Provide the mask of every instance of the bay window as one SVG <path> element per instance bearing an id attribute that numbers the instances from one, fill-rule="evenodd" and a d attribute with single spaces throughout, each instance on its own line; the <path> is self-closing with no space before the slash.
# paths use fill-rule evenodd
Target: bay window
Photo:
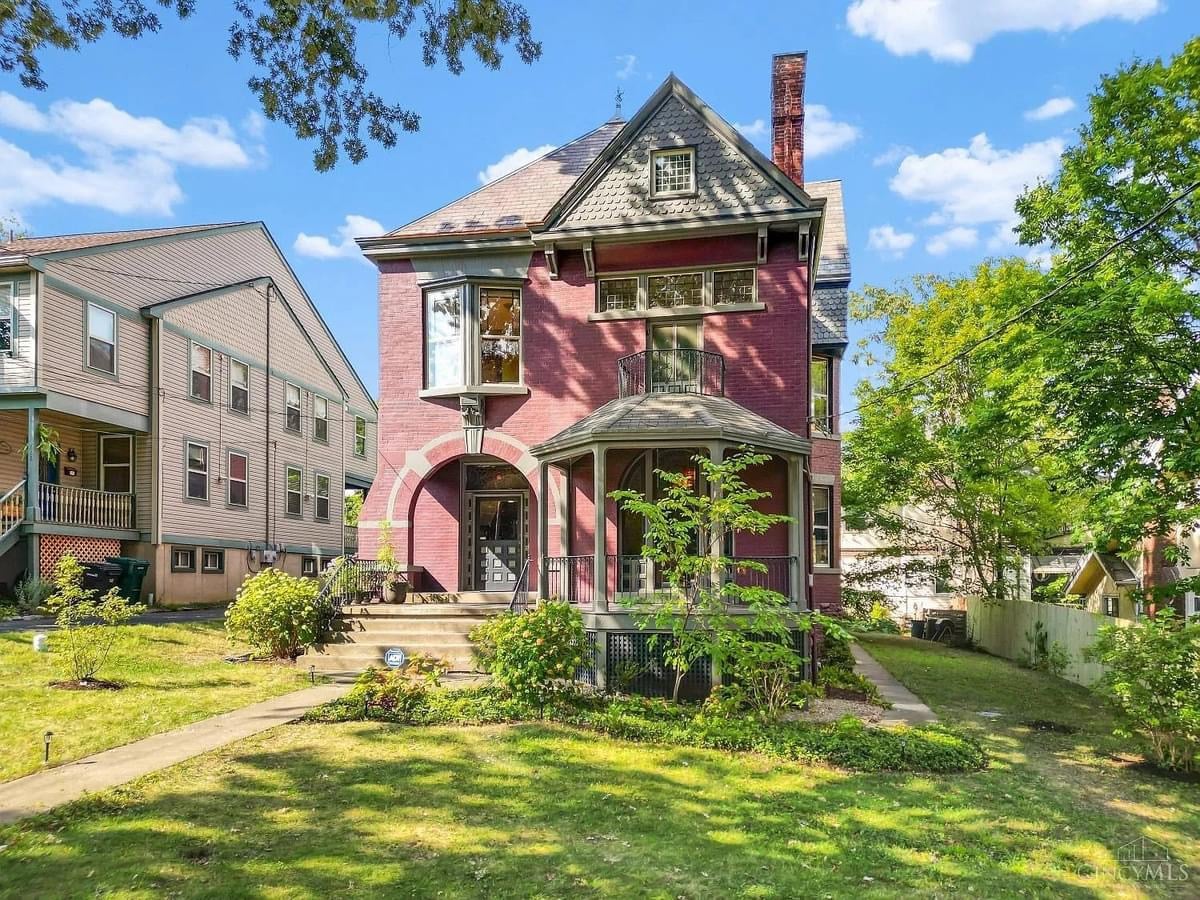
<path id="1" fill-rule="evenodd" d="M 453 393 L 455 389 L 492 385 L 520 385 L 522 381 L 521 358 L 521 292 L 519 288 L 494 283 L 466 280 L 454 284 L 427 288 L 424 293 L 424 384 L 426 390 Z"/>
<path id="2" fill-rule="evenodd" d="M 448 387 L 464 383 L 462 329 L 464 284 L 449 288 L 427 291 L 425 295 L 425 382 L 427 388 Z"/>
<path id="3" fill-rule="evenodd" d="M 480 328 L 480 363 L 481 382 L 487 384 L 520 383 L 520 292 L 512 289 L 480 288 L 479 292 Z"/>

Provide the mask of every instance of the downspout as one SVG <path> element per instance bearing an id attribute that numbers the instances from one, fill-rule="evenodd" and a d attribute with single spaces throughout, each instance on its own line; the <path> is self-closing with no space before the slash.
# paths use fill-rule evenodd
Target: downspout
<path id="1" fill-rule="evenodd" d="M 162 432 L 161 423 L 162 407 L 161 382 L 161 320 L 154 316 L 150 321 L 150 403 L 151 433 L 150 437 L 153 460 L 152 466 L 155 476 L 152 480 L 151 499 L 152 518 L 150 540 L 153 545 L 158 545 L 161 541 L 163 512 L 162 505 Z"/>
<path id="2" fill-rule="evenodd" d="M 265 352 L 266 372 L 265 404 L 264 408 L 265 424 L 264 507 L 265 511 L 264 528 L 264 544 L 271 544 L 271 505 L 272 492 L 271 469 L 271 305 L 273 301 L 273 283 L 268 281 L 266 288 L 266 348 Z"/>

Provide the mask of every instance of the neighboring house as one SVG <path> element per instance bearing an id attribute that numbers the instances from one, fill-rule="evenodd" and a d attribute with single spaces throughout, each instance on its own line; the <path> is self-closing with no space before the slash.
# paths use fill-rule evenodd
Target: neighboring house
<path id="1" fill-rule="evenodd" d="M 143 593 L 162 605 L 231 598 L 245 575 L 272 562 L 293 574 L 315 574 L 323 559 L 343 553 L 342 500 L 346 487 L 369 488 L 375 473 L 376 406 L 264 225 L 244 223 L 10 240 L 0 248 L 0 474 L 3 485 L 0 579 L 10 586 L 23 570 L 48 575 L 65 551 L 87 562 L 122 553 L 152 562 Z M 57 439 L 57 458 L 38 455 L 38 432 Z"/>
<path id="2" fill-rule="evenodd" d="M 623 486 L 653 493 L 655 468 L 690 471 L 696 453 L 730 454 L 746 443 L 772 455 L 749 479 L 772 494 L 768 507 L 796 519 L 760 535 L 739 535 L 733 555 L 761 559 L 769 571 L 758 579 L 788 595 L 798 607 L 839 605 L 839 506 L 838 366 L 846 342 L 845 301 L 850 275 L 839 181 L 806 182 L 803 175 L 804 54 L 775 57 L 772 84 L 773 160 L 768 159 L 672 74 L 628 122 L 617 118 L 481 189 L 386 235 L 358 241 L 380 272 L 380 475 L 359 520 L 363 556 L 373 556 L 387 522 L 398 559 L 412 567 L 418 590 L 465 599 L 505 599 L 525 582 L 540 595 L 579 603 L 590 631 L 610 632 L 609 662 L 638 636 L 617 599 L 651 591 L 661 580 L 641 554 L 641 521 L 595 499 Z"/>
<path id="3" fill-rule="evenodd" d="M 1140 587 L 1140 578 L 1126 561 L 1112 553 L 1088 552 L 1081 560 L 1069 580 L 1066 589 L 1066 593 L 1083 597 L 1085 607 L 1088 611 L 1122 619 L 1135 619 L 1139 612 L 1139 606 L 1133 595 Z"/>

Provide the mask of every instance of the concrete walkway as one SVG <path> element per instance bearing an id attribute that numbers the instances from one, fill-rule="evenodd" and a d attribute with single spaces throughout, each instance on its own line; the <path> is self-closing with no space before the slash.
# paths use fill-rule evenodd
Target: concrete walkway
<path id="1" fill-rule="evenodd" d="M 78 799 L 87 793 L 105 790 L 296 719 L 313 707 L 341 696 L 350 689 L 350 684 L 325 684 L 297 691 L 191 724 L 0 785 L 0 824 L 6 824 Z"/>
<path id="2" fill-rule="evenodd" d="M 150 611 L 136 616 L 131 620 L 133 624 L 150 624 L 155 625 L 201 621 L 224 620 L 225 606 L 187 610 L 172 610 Z M 0 621 L 0 633 L 51 629 L 56 628 L 54 618 L 49 616 L 30 616 Z"/>
<path id="3" fill-rule="evenodd" d="M 857 671 L 877 686 L 883 698 L 892 704 L 892 708 L 885 711 L 878 724 L 886 726 L 903 725 L 919 725 L 937 722 L 937 717 L 926 704 L 899 682 L 857 643 L 851 643 L 851 649 L 855 662 Z"/>

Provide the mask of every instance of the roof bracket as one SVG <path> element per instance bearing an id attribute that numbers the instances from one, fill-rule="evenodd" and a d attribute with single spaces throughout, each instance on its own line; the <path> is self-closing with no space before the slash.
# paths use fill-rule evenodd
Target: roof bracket
<path id="1" fill-rule="evenodd" d="M 544 249 L 544 253 L 551 280 L 557 280 L 559 277 L 559 268 L 556 244 L 550 243 Z"/>
<path id="2" fill-rule="evenodd" d="M 594 248 L 592 242 L 586 242 L 582 248 L 586 276 L 590 278 L 594 278 L 596 273 L 594 254 Z"/>
<path id="3" fill-rule="evenodd" d="M 761 264 L 767 262 L 768 238 L 768 226 L 762 225 L 758 227 L 757 238 L 757 262 Z"/>

